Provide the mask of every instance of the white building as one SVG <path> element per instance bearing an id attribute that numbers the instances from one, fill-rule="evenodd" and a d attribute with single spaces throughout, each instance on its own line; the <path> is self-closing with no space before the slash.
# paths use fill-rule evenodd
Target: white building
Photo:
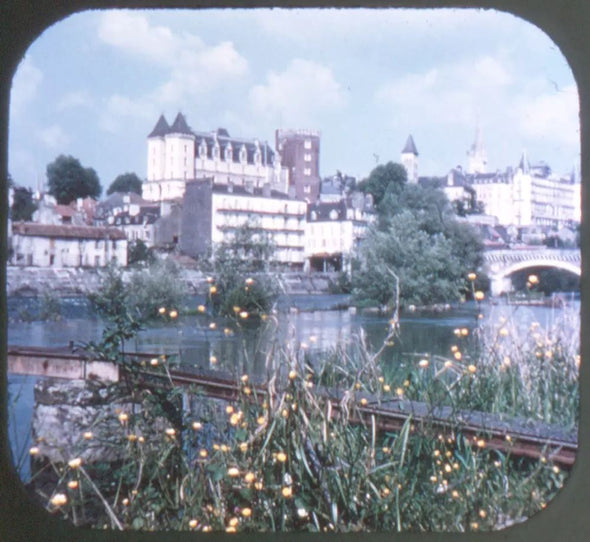
<path id="1" fill-rule="evenodd" d="M 128 244 L 124 233 L 118 229 L 89 226 L 42 224 L 27 222 L 21 222 L 12 224 L 12 250 L 11 265 L 23 266 L 54 267 L 102 267 L 113 261 L 122 266 L 127 266 L 127 252 Z"/>
<path id="2" fill-rule="evenodd" d="M 305 257 L 309 264 L 310 269 L 316 271 L 350 271 L 351 257 L 367 234 L 367 229 L 375 220 L 375 215 L 373 211 L 372 198 L 356 192 L 351 196 L 336 202 L 319 202 L 308 207 L 305 237 Z"/>
<path id="3" fill-rule="evenodd" d="M 410 134 L 405 145 L 401 152 L 401 162 L 406 170 L 407 176 L 408 183 L 418 183 L 418 152 L 412 136 Z"/>
<path id="4" fill-rule="evenodd" d="M 147 178 L 143 185 L 143 196 L 146 200 L 155 201 L 169 200 L 183 197 L 187 181 L 198 179 L 213 179 L 214 184 L 230 184 L 258 188 L 268 183 L 273 189 L 288 192 L 289 180 L 288 169 L 281 166 L 281 158 L 267 143 L 254 139 L 246 139 L 231 137 L 225 128 L 210 132 L 196 132 L 189 127 L 183 115 L 179 112 L 174 122 L 170 127 L 162 114 L 148 138 Z"/>
<path id="5" fill-rule="evenodd" d="M 161 214 L 160 204 L 143 200 L 138 194 L 131 192 L 127 193 L 115 192 L 97 205 L 95 212 L 94 223 L 99 226 L 113 226 L 123 231 L 129 241 L 142 240 L 149 248 L 155 245 L 155 225 Z"/>
<path id="6" fill-rule="evenodd" d="M 274 260 L 276 264 L 286 269 L 303 269 L 305 261 L 305 223 L 307 202 L 290 197 L 284 193 L 272 190 L 268 184 L 262 188 L 215 184 L 210 180 L 199 180 L 187 183 L 183 203 L 180 247 L 182 251 L 192 257 L 198 258 L 204 256 L 208 250 L 225 241 L 229 241 L 238 228 L 246 224 L 259 229 L 270 236 L 275 246 Z"/>
<path id="7" fill-rule="evenodd" d="M 496 217 L 500 225 L 521 227 L 540 226 L 556 229 L 581 220 L 581 184 L 572 176 L 559 176 L 552 173 L 551 168 L 543 162 L 531 165 L 524 151 L 516 168 L 509 167 L 504 171 L 486 172 L 487 154 L 482 142 L 481 133 L 478 127 L 475 140 L 468 154 L 469 158 L 467 172 L 458 166 L 450 171 L 441 187 L 450 201 L 461 200 L 468 201 L 474 194 L 477 201 L 482 203 L 486 214 Z M 424 178 L 420 182 L 425 184 L 433 180 Z"/>

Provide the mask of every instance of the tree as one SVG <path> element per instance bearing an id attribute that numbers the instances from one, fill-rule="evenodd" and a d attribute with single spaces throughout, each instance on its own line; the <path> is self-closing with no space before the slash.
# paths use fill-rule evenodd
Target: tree
<path id="1" fill-rule="evenodd" d="M 115 180 L 112 182 L 107 191 L 107 196 L 115 192 L 133 192 L 142 195 L 142 182 L 140 178 L 134 173 L 129 173 L 129 172 L 117 176 Z"/>
<path id="2" fill-rule="evenodd" d="M 75 199 L 89 197 L 98 198 L 102 192 L 102 188 L 95 170 L 91 168 L 84 168 L 79 161 L 79 160 L 71 156 L 59 155 L 56 160 L 48 165 L 46 170 L 49 189 L 49 193 L 53 195 L 59 204 L 68 204 Z"/>
<path id="3" fill-rule="evenodd" d="M 395 275 L 399 276 L 400 297 L 401 305 L 410 304 L 423 305 L 458 300 L 464 282 L 465 272 L 461 263 L 453 253 L 452 242 L 441 233 L 432 235 L 421 229 L 418 220 L 408 209 L 393 217 L 385 231 L 374 229 L 369 235 L 361 249 L 361 269 L 355 274 L 353 294 L 356 300 L 368 305 L 390 306 L 396 293 Z"/>
<path id="4" fill-rule="evenodd" d="M 217 246 L 213 256 L 213 271 L 216 277 L 213 293 L 210 298 L 212 310 L 226 316 L 235 316 L 244 311 L 252 316 L 260 315 L 268 312 L 277 293 L 277 286 L 269 274 L 270 267 L 275 249 L 275 245 L 270 235 L 255 224 L 249 222 L 236 229 L 232 237 Z"/>
<path id="5" fill-rule="evenodd" d="M 37 205 L 33 201 L 33 195 L 31 189 L 23 187 L 15 187 L 13 194 L 13 202 L 11 208 L 11 217 L 13 221 L 31 221 L 33 213 L 37 209 Z"/>
<path id="6" fill-rule="evenodd" d="M 368 178 L 360 182 L 357 187 L 361 192 L 372 194 L 375 205 L 379 205 L 386 193 L 395 194 L 401 193 L 407 182 L 407 173 L 404 167 L 400 164 L 389 162 L 387 164 L 377 166 L 370 174 Z"/>
<path id="7" fill-rule="evenodd" d="M 366 239 L 360 253 L 360 270 L 354 275 L 353 292 L 357 302 L 383 306 L 391 304 L 395 289 L 394 276 L 399 276 L 401 304 L 430 304 L 457 300 L 467 291 L 466 276 L 470 271 L 478 271 L 483 262 L 483 244 L 477 231 L 469 224 L 458 222 L 452 206 L 445 194 L 437 188 L 405 183 L 402 176 L 386 184 L 381 181 L 385 178 L 380 165 L 368 178 L 374 182 L 373 186 L 386 186 L 376 208 L 378 217 L 376 228 Z M 403 167 L 394 168 L 388 164 L 390 173 Z"/>
<path id="8" fill-rule="evenodd" d="M 139 263 L 144 264 L 151 264 L 155 262 L 155 257 L 152 250 L 148 247 L 143 240 L 137 239 L 129 243 L 128 254 L 128 265 Z"/>

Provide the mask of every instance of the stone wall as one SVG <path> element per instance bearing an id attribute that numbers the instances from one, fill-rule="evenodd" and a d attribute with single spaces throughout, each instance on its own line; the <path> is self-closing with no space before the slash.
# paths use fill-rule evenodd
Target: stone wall
<path id="1" fill-rule="evenodd" d="M 100 286 L 100 277 L 104 270 L 89 268 L 47 268 L 7 266 L 7 295 L 29 295 L 34 296 L 48 293 L 59 296 L 82 295 L 95 291 Z M 330 284 L 337 281 L 337 274 L 302 273 L 284 273 L 279 276 L 283 291 L 289 294 L 322 294 L 329 293 Z M 202 293 L 206 291 L 206 277 L 202 272 L 192 269 L 182 269 L 181 278 L 187 285 L 190 293 Z"/>

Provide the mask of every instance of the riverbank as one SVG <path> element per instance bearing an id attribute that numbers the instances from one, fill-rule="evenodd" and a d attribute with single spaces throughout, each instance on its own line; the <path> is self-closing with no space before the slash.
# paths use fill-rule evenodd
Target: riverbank
<path id="1" fill-rule="evenodd" d="M 80 295 L 84 295 L 96 291 L 99 287 L 104 270 L 92 268 L 48 268 L 7 266 L 7 279 L 6 290 L 8 296 L 42 296 L 48 294 L 59 297 Z M 298 294 L 326 294 L 330 292 L 332 285 L 336 283 L 338 273 L 314 273 L 294 272 L 280 274 L 279 277 L 284 293 L 293 295 Z M 207 286 L 206 275 L 198 270 L 184 268 L 181 272 L 180 278 L 186 285 L 189 292 L 193 294 L 200 293 L 206 290 Z M 132 270 L 125 270 L 124 275 L 131 274 Z"/>

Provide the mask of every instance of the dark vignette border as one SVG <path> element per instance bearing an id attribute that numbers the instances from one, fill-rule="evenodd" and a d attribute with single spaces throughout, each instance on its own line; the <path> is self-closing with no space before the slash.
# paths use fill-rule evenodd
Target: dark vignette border
<path id="1" fill-rule="evenodd" d="M 11 81 L 20 60 L 29 46 L 47 27 L 71 14 L 82 10 L 115 8 L 284 7 L 339 7 L 476 8 L 506 11 L 520 17 L 541 28 L 561 50 L 569 63 L 578 86 L 580 102 L 580 127 L 582 148 L 582 217 L 590 216 L 587 175 L 590 170 L 590 2 L 585 0 L 278 0 L 2 0 L 0 7 L 0 250 L 2 257 L 0 272 L 0 542 L 31 541 L 149 541 L 153 540 L 181 542 L 208 538 L 256 540 L 295 540 L 343 537 L 352 540 L 360 539 L 375 542 L 398 538 L 411 541 L 461 541 L 481 540 L 502 541 L 549 541 L 590 539 L 590 490 L 587 485 L 590 475 L 590 401 L 590 370 L 584 362 L 590 359 L 590 336 L 582 332 L 590 323 L 590 278 L 585 266 L 590 249 L 589 224 L 582 222 L 581 339 L 582 364 L 580 369 L 581 407 L 579 418 L 579 447 L 578 458 L 567 483 L 545 510 L 521 524 L 499 532 L 462 534 L 450 533 L 386 533 L 355 535 L 269 534 L 252 534 L 232 535 L 217 533 L 210 535 L 186 532 L 130 533 L 80 529 L 47 513 L 29 500 L 13 467 L 8 444 L 6 391 L 7 387 L 6 362 L 6 242 L 7 190 L 5 182 L 7 176 L 9 103 Z"/>

